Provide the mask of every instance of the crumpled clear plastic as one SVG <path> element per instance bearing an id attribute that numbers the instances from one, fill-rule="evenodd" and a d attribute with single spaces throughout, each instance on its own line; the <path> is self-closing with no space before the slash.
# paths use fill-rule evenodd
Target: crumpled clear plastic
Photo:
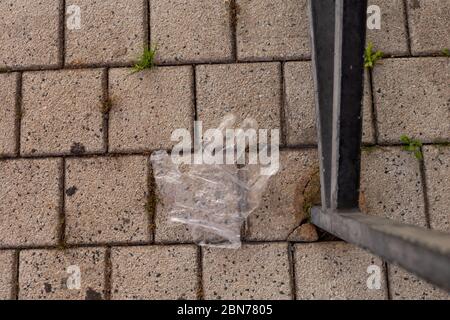
<path id="1" fill-rule="evenodd" d="M 204 246 L 238 249 L 241 245 L 241 230 L 246 219 L 258 207 L 271 175 L 276 172 L 262 174 L 262 165 L 258 164 L 239 165 L 235 164 L 184 164 L 178 165 L 173 162 L 171 156 L 165 151 L 157 151 L 152 154 L 151 159 L 155 180 L 158 190 L 158 197 L 167 212 L 170 221 L 187 225 L 191 232 L 194 242 L 199 245 Z M 227 115 L 219 128 L 223 132 L 234 125 L 236 118 L 232 115 Z M 256 129 L 255 121 L 245 119 L 243 127 Z M 234 151 L 236 145 L 234 144 L 224 149 L 222 151 Z M 204 147 L 210 142 L 206 141 Z"/>

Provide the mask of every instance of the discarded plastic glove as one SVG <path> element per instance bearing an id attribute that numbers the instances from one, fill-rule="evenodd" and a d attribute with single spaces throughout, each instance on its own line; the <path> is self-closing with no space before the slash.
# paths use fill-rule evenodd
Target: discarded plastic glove
<path id="1" fill-rule="evenodd" d="M 235 162 L 231 164 L 191 164 L 181 164 L 165 151 L 157 151 L 152 154 L 151 159 L 154 175 L 158 190 L 158 197 L 164 207 L 169 213 L 169 219 L 174 222 L 185 224 L 189 226 L 195 243 L 202 246 L 209 246 L 238 249 L 241 245 L 241 229 L 246 218 L 258 207 L 270 177 L 279 169 L 279 165 L 270 167 L 257 164 L 238 165 L 240 156 L 236 156 Z M 226 159 L 226 153 L 239 154 L 237 139 L 227 143 L 219 144 L 214 149 L 214 157 L 221 153 Z M 231 128 L 235 121 L 234 116 L 230 115 L 224 119 L 218 130 L 226 136 L 226 131 Z M 256 131 L 255 121 L 245 120 L 243 125 Z M 203 143 L 202 152 L 211 146 L 211 139 Z M 193 159 L 194 154 L 183 155 L 183 159 Z M 248 154 L 249 146 L 245 144 L 244 154 Z M 278 152 L 278 144 L 274 148 L 273 152 Z M 264 148 L 267 153 L 267 144 Z"/>

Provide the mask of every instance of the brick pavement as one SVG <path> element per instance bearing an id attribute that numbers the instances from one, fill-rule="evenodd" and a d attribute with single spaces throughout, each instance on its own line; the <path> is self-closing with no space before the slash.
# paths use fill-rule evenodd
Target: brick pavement
<path id="1" fill-rule="evenodd" d="M 445 293 L 351 245 L 322 238 L 318 243 L 304 244 L 289 236 L 307 219 L 305 189 L 318 169 L 306 0 L 273 1 L 227 0 L 202 1 L 162 0 L 75 1 L 43 0 L 36 4 L 23 0 L 0 1 L 0 13 L 4 16 L 0 44 L 0 299 L 193 299 L 248 298 L 273 299 L 362 298 L 367 299 L 450 298 Z M 448 89 L 450 60 L 441 51 L 450 47 L 447 22 L 450 18 L 450 3 L 437 0 L 372 0 L 382 11 L 382 29 L 368 31 L 368 39 L 387 56 L 366 74 L 364 104 L 364 144 L 362 170 L 362 189 L 365 212 L 449 232 L 450 94 Z M 211 128 L 227 112 L 256 117 L 261 127 L 282 129 L 281 171 L 272 180 L 259 209 L 249 218 L 244 234 L 244 245 L 239 251 L 195 248 L 187 228 L 168 223 L 166 210 L 160 202 L 151 206 L 155 193 L 149 156 L 151 150 L 171 148 L 170 135 L 175 128 L 192 129 L 197 118 Z M 131 74 L 131 68 L 149 41 L 158 46 L 157 69 Z M 422 161 L 401 149 L 399 138 L 404 134 L 424 142 Z M 66 26 L 63 4 L 81 6 L 81 29 Z M 379 289 L 367 289 L 370 265 L 380 272 L 381 282 Z M 70 266 L 79 266 L 82 277 L 80 287 L 72 288 Z"/>

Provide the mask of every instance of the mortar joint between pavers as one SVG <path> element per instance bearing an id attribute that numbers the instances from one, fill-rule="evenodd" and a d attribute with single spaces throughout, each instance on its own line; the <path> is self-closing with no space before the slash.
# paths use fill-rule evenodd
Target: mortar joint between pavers
<path id="1" fill-rule="evenodd" d="M 428 193 L 428 186 L 426 178 L 425 169 L 425 160 L 422 155 L 422 159 L 418 160 L 419 162 L 420 177 L 422 184 L 423 192 L 425 217 L 427 228 L 431 229 L 431 220 L 430 203 Z M 420 151 L 423 156 L 424 153 L 424 149 L 423 144 L 420 148 Z"/>
<path id="2" fill-rule="evenodd" d="M 109 62 L 111 63 L 89 63 L 73 65 L 67 64 L 63 67 L 59 66 L 53 66 L 41 65 L 22 67 L 17 67 L 4 69 L 0 69 L 0 74 L 4 73 L 19 72 L 53 71 L 68 70 L 91 69 L 114 68 L 132 68 L 136 63 Z M 226 60 L 214 61 L 210 61 L 206 59 L 201 61 L 185 61 L 177 63 L 162 62 L 156 63 L 155 61 L 155 67 L 169 67 L 190 66 L 213 65 L 247 64 L 255 64 L 267 62 L 309 62 L 311 59 L 288 58 L 284 59 L 269 59 L 243 61 L 232 61 Z M 431 55 L 428 57 L 436 57 L 436 55 Z M 393 58 L 403 58 L 399 56 Z"/>
<path id="3" fill-rule="evenodd" d="M 13 280 L 11 291 L 11 299 L 14 300 L 18 300 L 19 298 L 20 289 L 19 280 L 20 260 L 20 250 L 15 250 L 14 253 L 14 260 L 13 273 L 12 282 Z"/>
<path id="4" fill-rule="evenodd" d="M 412 55 L 411 42 L 410 32 L 409 21 L 408 4 L 408 0 L 403 0 L 403 7 L 404 11 L 403 13 L 405 17 L 405 28 L 406 32 L 407 44 L 408 52 L 410 56 Z"/>
<path id="5" fill-rule="evenodd" d="M 193 103 L 194 111 L 193 109 L 194 114 L 193 117 L 194 121 L 199 121 L 198 115 L 197 98 L 197 69 L 195 64 L 193 65 L 192 66 L 192 93 Z M 193 137 L 193 131 L 191 134 L 192 134 Z M 193 127 L 192 131 L 194 129 Z"/>
<path id="6" fill-rule="evenodd" d="M 291 290 L 292 300 L 297 300 L 296 287 L 295 263 L 294 252 L 294 246 L 292 242 L 288 242 L 288 249 L 287 247 L 288 253 L 289 268 L 290 282 Z"/>
<path id="7" fill-rule="evenodd" d="M 54 154 L 30 155 L 20 155 L 20 157 L 14 156 L 4 156 L 0 157 L 0 161 L 7 161 L 21 159 L 36 159 L 47 160 L 64 157 L 66 159 L 85 159 L 103 157 L 117 158 L 131 156 L 150 156 L 152 152 L 157 150 L 141 150 L 139 151 L 134 151 L 130 152 L 126 151 L 122 152 L 110 152 L 106 153 L 102 152 L 87 152 L 84 154 L 77 155 L 73 154 Z M 318 145 L 313 144 L 296 144 L 298 145 L 280 146 L 280 151 L 297 151 L 316 150 Z M 398 143 L 378 143 L 376 144 L 364 144 L 363 149 L 380 148 L 382 149 L 388 147 L 402 147 L 405 145 Z M 427 142 L 422 144 L 425 146 L 435 146 L 446 145 L 450 142 Z M 168 149 L 164 151 L 170 152 L 172 150 Z"/>
<path id="8" fill-rule="evenodd" d="M 204 300 L 205 296 L 203 280 L 203 249 L 200 245 L 197 248 L 197 269 L 198 267 L 197 274 L 197 299 L 200 300 Z"/>
<path id="9" fill-rule="evenodd" d="M 181 242 L 171 241 L 165 241 L 150 243 L 147 241 L 136 241 L 132 242 L 97 242 L 87 243 L 67 244 L 65 250 L 73 249 L 92 248 L 101 248 L 116 247 L 120 248 L 125 247 L 138 247 L 161 246 L 191 246 L 195 244 L 193 242 L 185 241 Z M 0 250 L 4 251 L 13 250 L 27 251 L 36 250 L 61 250 L 60 245 L 19 245 L 15 246 L 4 246 L 0 247 Z M 276 244 L 283 243 L 289 243 L 284 240 L 256 241 L 252 240 L 246 240 L 241 242 L 244 245 Z M 296 241 L 291 243 L 297 243 Z"/>
<path id="10" fill-rule="evenodd" d="M 383 261 L 383 267 L 385 271 L 385 284 L 387 296 L 387 300 L 392 300 L 391 289 L 389 273 L 389 269 L 388 271 L 389 266 L 387 262 L 385 261 Z"/>
<path id="11" fill-rule="evenodd" d="M 148 164 L 149 170 L 148 168 L 147 184 L 148 192 L 147 190 L 148 197 L 147 195 L 146 211 L 148 219 L 148 230 L 150 237 L 149 241 L 153 244 L 155 243 L 156 223 L 157 205 L 159 201 L 157 187 L 153 172 L 153 168 L 151 164 L 150 159 L 148 159 Z"/>
<path id="12" fill-rule="evenodd" d="M 151 48 L 151 23 L 150 18 L 151 20 L 151 14 L 150 9 L 151 11 L 150 1 L 152 0 L 143 0 L 144 2 L 144 26 L 145 36 L 144 34 L 145 40 L 145 45 L 147 48 Z"/>
<path id="13" fill-rule="evenodd" d="M 63 68 L 59 66 L 36 65 L 36 66 L 19 67 L 4 69 L 0 70 L 0 73 L 23 72 L 50 71 L 70 70 L 89 69 L 112 68 L 132 68 L 135 63 L 88 63 L 90 64 L 65 65 Z M 210 61 L 206 60 L 202 61 L 189 61 L 177 63 L 155 63 L 155 67 L 165 67 L 188 66 L 215 65 L 244 64 L 255 64 L 267 62 L 310 62 L 311 58 L 295 58 L 273 59 L 267 58 L 267 59 L 230 61 L 226 60 L 220 61 Z M 442 54 L 438 53 L 434 53 L 432 54 L 400 55 L 393 56 L 385 59 L 423 58 L 431 58 L 442 57 Z"/>
<path id="14" fill-rule="evenodd" d="M 110 69 L 108 67 L 104 69 L 103 74 L 102 85 L 103 89 L 102 96 L 102 103 L 103 125 L 103 141 L 105 153 L 108 154 L 109 152 L 109 114 L 113 106 L 113 102 L 109 92 L 109 73 Z"/>
<path id="15" fill-rule="evenodd" d="M 105 255 L 104 278 L 104 296 L 105 300 L 111 300 L 112 284 L 112 269 L 111 250 L 111 246 L 107 246 L 106 248 Z"/>
<path id="16" fill-rule="evenodd" d="M 287 138 L 289 133 L 288 130 L 288 126 L 286 122 L 286 92 L 285 69 L 285 62 L 281 62 L 280 67 L 280 78 L 281 76 L 280 83 L 280 137 L 280 145 L 283 146 L 287 146 L 288 144 L 288 140 Z"/>
<path id="17" fill-rule="evenodd" d="M 21 126 L 23 114 L 22 102 L 23 98 L 23 73 L 19 72 L 17 77 L 16 90 L 16 97 L 15 101 L 16 105 L 16 121 L 15 126 L 16 126 L 15 130 L 16 146 L 16 152 L 17 157 L 20 157 L 21 153 Z"/>
<path id="18" fill-rule="evenodd" d="M 66 63 L 65 59 L 66 53 L 66 39 L 65 35 L 66 31 L 66 0 L 60 0 L 60 6 L 61 6 L 60 10 L 59 31 L 59 54 L 58 61 L 59 59 L 59 64 L 63 69 Z"/>
<path id="19" fill-rule="evenodd" d="M 62 157 L 62 162 L 61 166 L 62 166 L 60 174 L 60 188 L 61 188 L 60 192 L 61 196 L 60 201 L 60 212 L 58 217 L 59 221 L 58 226 L 58 248 L 64 251 L 67 247 L 66 238 L 66 213 L 65 215 L 66 206 L 66 161 L 65 157 Z"/>
<path id="20" fill-rule="evenodd" d="M 237 44 L 237 23 L 239 12 L 239 6 L 236 1 L 238 0 L 229 0 L 230 29 L 231 36 L 232 52 L 233 59 L 236 63 L 238 61 Z"/>
<path id="21" fill-rule="evenodd" d="M 41 65 L 9 68 L 0 70 L 0 74 L 4 73 L 19 72 L 55 71 L 66 70 L 92 69 L 111 68 L 132 68 L 136 63 L 121 63 L 119 62 L 115 63 L 92 63 L 72 65 L 56 66 Z M 207 59 L 203 61 L 188 61 L 177 63 L 155 63 L 155 67 L 165 67 L 188 66 L 215 65 L 244 64 L 254 64 L 268 62 L 310 62 L 312 58 L 290 58 L 276 59 L 266 58 L 268 59 L 230 61 L 226 60 L 220 61 L 208 61 Z M 409 55 L 396 55 L 385 59 L 424 58 L 432 58 L 443 57 L 442 53 L 435 53 L 431 54 L 428 53 Z"/>

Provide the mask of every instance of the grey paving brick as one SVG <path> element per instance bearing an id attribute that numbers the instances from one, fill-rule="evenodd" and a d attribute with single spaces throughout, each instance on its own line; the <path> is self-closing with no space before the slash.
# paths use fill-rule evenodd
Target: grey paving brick
<path id="1" fill-rule="evenodd" d="M 450 215 L 449 211 L 450 205 L 450 147 L 438 146 L 426 146 L 424 149 L 425 173 L 426 176 L 429 202 L 429 211 L 431 228 L 438 230 L 450 232 Z"/>
<path id="2" fill-rule="evenodd" d="M 381 11 L 381 29 L 367 29 L 367 41 L 372 42 L 376 50 L 380 50 L 387 56 L 408 55 L 408 49 L 406 23 L 406 14 L 403 0 L 370 0 L 368 5 L 377 5 Z"/>
<path id="3" fill-rule="evenodd" d="M 229 5 L 226 1 L 217 0 L 213 1 L 207 0 L 188 1 L 182 0 L 151 0 L 150 4 L 151 42 L 158 45 L 158 54 L 157 61 L 161 63 L 211 62 L 224 61 L 229 61 L 233 59 L 232 50 L 231 23 Z"/>
<path id="4" fill-rule="evenodd" d="M 319 239 L 319 235 L 317 229 L 317 227 L 310 223 L 305 223 L 300 226 L 293 231 L 290 236 L 289 235 L 288 241 L 293 242 L 304 242 L 308 243 L 317 242 Z"/>
<path id="5" fill-rule="evenodd" d="M 23 73 L 23 91 L 21 133 L 21 151 L 22 155 L 77 154 L 96 152 L 103 152 L 105 148 L 103 141 L 103 116 L 101 111 L 103 102 L 102 79 L 102 70 L 96 69 L 92 70 L 68 70 L 35 72 Z"/>
<path id="6" fill-rule="evenodd" d="M 66 198 L 65 202 L 66 226 L 66 241 L 70 244 L 124 242 L 129 243 L 150 241 L 149 213 L 147 208 L 148 198 L 148 171 L 149 165 L 147 157 L 141 156 L 127 156 L 125 157 L 116 157 L 73 159 L 68 159 L 66 163 Z"/>
<path id="7" fill-rule="evenodd" d="M 144 11 L 144 1 L 140 0 L 68 0 L 66 3 L 66 8 L 73 5 L 79 6 L 81 11 L 81 22 L 80 29 L 65 28 L 66 58 L 66 64 L 73 65 L 97 64 L 114 63 L 129 63 L 137 60 L 142 53 L 146 39 L 146 29 L 144 15 L 148 14 Z"/>
<path id="8" fill-rule="evenodd" d="M 110 150 L 116 152 L 167 149 L 171 148 L 175 143 L 171 141 L 171 135 L 174 130 L 184 128 L 192 131 L 194 116 L 194 105 L 192 68 L 188 66 L 180 67 L 163 67 L 130 75 L 130 69 L 111 69 L 110 74 L 110 93 L 112 108 L 110 112 L 109 131 Z"/>
<path id="9" fill-rule="evenodd" d="M 229 299 L 233 300 L 240 299 L 265 299 L 284 300 L 291 299 L 291 288 L 289 271 L 288 246 L 286 243 L 277 243 L 273 244 L 249 244 L 245 245 L 239 250 L 233 250 L 209 248 L 205 249 L 203 255 L 203 282 L 205 299 Z"/>
<path id="10" fill-rule="evenodd" d="M 365 207 L 366 213 L 375 215 L 384 216 L 408 224 L 413 224 L 424 227 L 426 226 L 426 219 L 424 205 L 423 185 L 421 180 L 420 167 L 419 161 L 412 154 L 395 147 L 385 147 L 366 150 L 362 152 L 361 190 L 365 199 Z"/>
<path id="11" fill-rule="evenodd" d="M 310 56 L 309 39 L 309 28 L 307 4 L 307 0 L 262 0 L 258 1 L 244 0 L 237 0 L 237 24 L 236 31 L 238 60 L 254 60 L 283 59 L 295 59 L 306 58 Z"/>
<path id="12" fill-rule="evenodd" d="M 450 38 L 448 35 L 448 22 L 450 19 L 450 2 L 443 0 L 407 0 L 409 20 L 409 24 L 411 43 L 411 49 L 413 54 L 424 54 L 441 53 L 444 48 L 450 49 Z"/>
<path id="13" fill-rule="evenodd" d="M 314 88 L 311 66 L 311 62 L 287 62 L 284 67 L 285 81 L 285 113 L 287 137 L 287 144 L 291 146 L 306 144 L 317 144 L 316 118 Z M 375 144 L 375 139 L 372 112 L 372 99 L 370 89 L 369 77 L 366 72 L 363 106 L 363 142 L 369 144 Z"/>
<path id="14" fill-rule="evenodd" d="M 9 160 L 0 162 L 0 212 L 0 247 L 25 246 L 39 246 L 54 245 L 58 244 L 59 215 L 61 211 L 61 193 L 62 161 L 58 159 L 41 159 L 37 160 L 24 159 L 20 160 Z"/>
<path id="15" fill-rule="evenodd" d="M 19 299 L 24 300 L 39 300 L 43 299 L 48 300 L 100 300 L 105 298 L 105 248 L 78 248 L 67 250 L 26 250 L 20 252 L 19 273 Z M 79 275 L 81 287 L 77 287 L 73 280 Z"/>
<path id="16" fill-rule="evenodd" d="M 434 142 L 440 140 L 450 140 L 450 116 L 448 83 L 450 83 L 450 65 L 447 58 L 415 58 L 413 59 L 386 59 L 374 68 L 374 92 L 379 134 L 379 141 L 383 143 L 399 143 L 401 135 L 407 135 L 425 142 Z"/>
<path id="17" fill-rule="evenodd" d="M 1 100 L 0 109 L 0 156 L 12 156 L 16 154 L 17 143 L 16 136 L 17 132 L 16 131 L 17 115 L 16 106 L 17 84 L 19 76 L 16 72 L 11 74 L 0 74 L 0 102 Z"/>
<path id="18" fill-rule="evenodd" d="M 383 264 L 380 259 L 352 245 L 342 242 L 323 242 L 325 243 L 305 244 L 301 244 L 295 245 L 294 261 L 295 265 L 295 275 L 297 299 L 362 299 L 366 300 L 377 299 L 387 299 L 387 294 Z M 372 276 L 379 276 L 380 284 L 380 289 L 369 288 L 368 284 L 374 284 L 368 279 Z M 374 273 L 369 267 L 378 268 L 378 273 Z"/>
<path id="19" fill-rule="evenodd" d="M 280 63 L 251 63 L 249 64 L 205 65 L 197 66 L 197 107 L 199 120 L 202 120 L 204 129 L 218 126 L 225 115 L 230 112 L 234 113 L 241 123 L 246 117 L 252 117 L 258 122 L 259 128 L 270 129 L 280 128 L 281 80 L 280 67 Z"/>
<path id="20" fill-rule="evenodd" d="M 389 274 L 390 292 L 393 300 L 450 300 L 450 295 L 441 289 L 438 288 L 411 274 L 405 270 L 394 265 L 388 265 Z"/>
<path id="21" fill-rule="evenodd" d="M 198 279 L 197 250 L 195 246 L 160 246 L 117 248 L 112 248 L 112 299 L 153 299 L 176 300 L 183 299 L 192 300 L 197 298 L 198 286 Z"/>
<path id="22" fill-rule="evenodd" d="M 318 170 L 318 165 L 317 152 L 314 150 L 306 150 L 302 151 L 280 151 L 280 171 L 271 179 L 267 188 L 263 195 L 260 207 L 253 213 L 248 218 L 246 238 L 250 240 L 267 241 L 286 240 L 289 236 L 300 223 L 305 220 L 307 216 L 303 209 L 300 188 L 307 183 Z"/>
<path id="23" fill-rule="evenodd" d="M 0 69 L 20 69 L 34 67 L 54 67 L 60 65 L 59 52 L 60 48 L 59 31 L 59 16 L 62 2 L 57 0 L 42 0 L 38 2 L 32 2 L 25 0 L 5 0 L 0 2 L 0 12 L 2 12 L 2 17 L 0 39 Z"/>
<path id="24" fill-rule="evenodd" d="M 317 143 L 316 118 L 314 87 L 311 62 L 289 62 L 284 65 L 285 99 L 285 115 L 287 138 L 288 145 L 313 144 Z"/>
<path id="25" fill-rule="evenodd" d="M 15 255 L 14 251 L 0 251 L 0 300 L 8 300 L 13 299 L 13 288 L 15 279 L 14 278 Z"/>

